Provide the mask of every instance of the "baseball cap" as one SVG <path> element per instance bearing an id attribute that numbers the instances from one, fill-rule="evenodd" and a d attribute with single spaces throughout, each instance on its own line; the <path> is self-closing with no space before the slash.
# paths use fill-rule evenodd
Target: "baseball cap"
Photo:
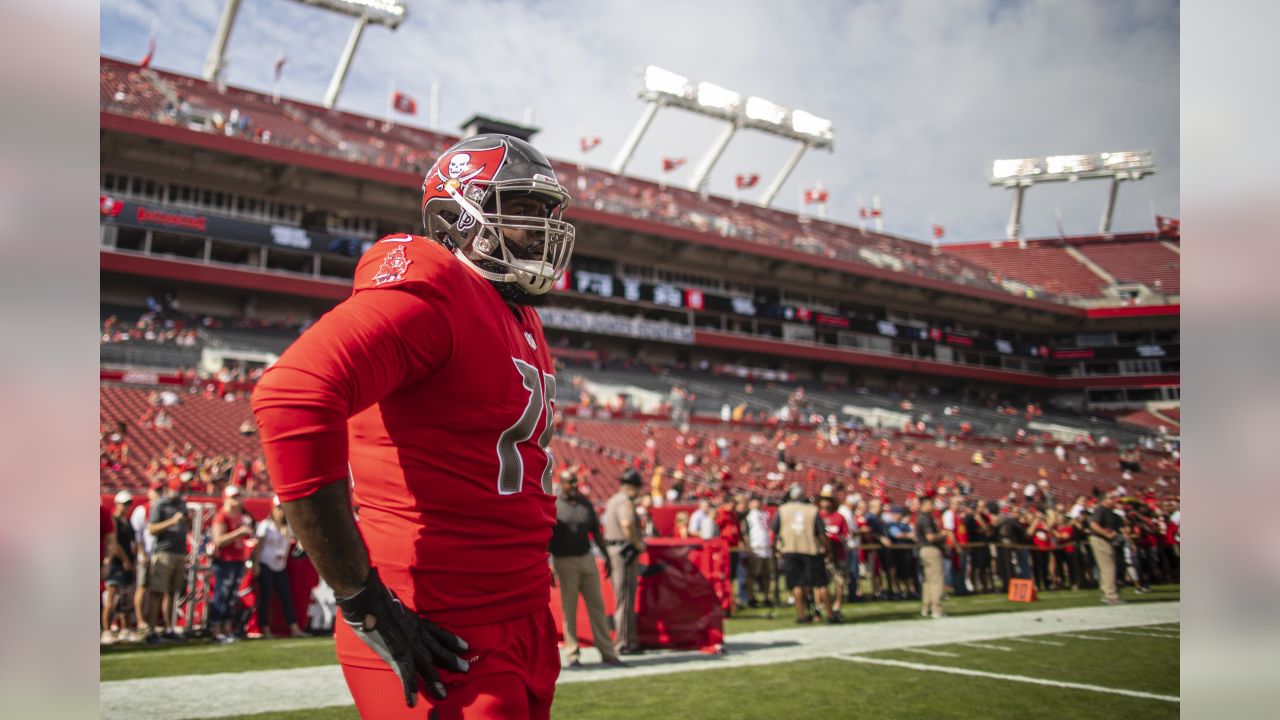
<path id="1" fill-rule="evenodd" d="M 820 493 L 820 497 L 825 498 L 835 498 L 835 493 L 834 488 L 832 484 L 824 484 L 821 489 Z"/>
<path id="2" fill-rule="evenodd" d="M 642 480 L 638 472 L 632 468 L 629 468 L 623 472 L 620 478 L 620 482 L 623 484 L 633 485 L 638 487 L 642 485 Z"/>
<path id="3" fill-rule="evenodd" d="M 133 499 L 132 494 L 125 490 L 122 490 L 115 495 L 114 502 L 117 504 L 127 504 L 132 503 Z"/>
<path id="4" fill-rule="evenodd" d="M 235 485 L 227 485 L 224 490 L 224 497 L 230 498 L 240 496 L 242 493 L 241 489 Z"/>
<path id="5" fill-rule="evenodd" d="M 281 502 L 278 495 L 273 495 L 272 500 L 272 507 L 276 507 L 280 506 Z"/>

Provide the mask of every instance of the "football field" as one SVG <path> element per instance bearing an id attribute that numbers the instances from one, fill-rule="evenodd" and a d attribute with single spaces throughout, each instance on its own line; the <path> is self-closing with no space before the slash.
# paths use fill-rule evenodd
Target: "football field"
<path id="1" fill-rule="evenodd" d="M 1017 604 L 993 595 L 952 599 L 947 606 L 952 616 L 941 621 L 919 618 L 917 602 L 866 603 L 847 608 L 848 625 L 796 627 L 789 608 L 770 620 L 763 611 L 749 611 L 727 623 L 726 653 L 720 657 L 693 652 L 654 652 L 631 659 L 632 669 L 616 670 L 591 665 L 598 653 L 584 651 L 585 669 L 562 672 L 552 715 L 557 718 L 663 718 L 687 715 L 689 710 L 736 718 L 778 718 L 802 708 L 838 717 L 872 714 L 877 717 L 967 718 L 979 713 L 989 717 L 1178 717 L 1179 708 L 1179 604 L 1176 586 L 1140 596 L 1125 592 L 1126 606 L 1099 606 L 1096 592 L 1057 592 L 1033 604 Z M 149 648 L 104 648 L 102 663 L 103 717 L 158 718 L 216 717 L 273 720 L 357 718 L 334 660 L 330 638 L 217 644 L 191 643 Z"/>

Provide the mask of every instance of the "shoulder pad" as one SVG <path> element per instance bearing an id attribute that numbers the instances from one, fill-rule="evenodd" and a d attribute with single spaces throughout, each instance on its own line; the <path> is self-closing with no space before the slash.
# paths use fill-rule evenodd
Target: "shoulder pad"
<path id="1" fill-rule="evenodd" d="M 457 259 L 443 246 L 424 237 L 404 234 L 386 236 L 373 244 L 360 260 L 354 276 L 353 293 L 380 288 L 390 288 L 414 290 L 437 284 L 446 276 L 452 275 L 460 268 Z"/>

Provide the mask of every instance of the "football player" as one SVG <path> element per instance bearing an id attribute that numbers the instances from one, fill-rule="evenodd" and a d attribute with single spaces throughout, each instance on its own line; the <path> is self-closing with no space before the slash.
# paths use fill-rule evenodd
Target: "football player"
<path id="1" fill-rule="evenodd" d="M 544 154 L 513 136 L 487 133 L 459 142 L 439 158 L 424 180 L 422 207 L 425 236 L 394 235 L 376 242 L 357 266 L 352 295 L 309 328 L 262 377 L 252 399 L 271 479 L 290 523 L 323 579 L 334 588 L 342 615 L 336 634 L 337 655 L 358 710 L 365 718 L 547 718 L 560 666 L 555 625 L 549 610 L 550 573 L 547 550 L 555 520 L 550 443 L 557 388 L 553 364 L 535 306 L 542 301 L 566 266 L 573 250 L 574 228 L 562 219 L 570 198 Z"/>

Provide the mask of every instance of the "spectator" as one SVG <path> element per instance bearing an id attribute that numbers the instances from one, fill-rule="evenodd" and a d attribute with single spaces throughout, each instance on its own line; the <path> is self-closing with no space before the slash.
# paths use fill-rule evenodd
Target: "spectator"
<path id="1" fill-rule="evenodd" d="M 277 495 L 273 496 L 270 514 L 258 523 L 254 533 L 257 541 L 252 550 L 251 563 L 257 591 L 255 612 L 260 636 L 266 638 L 271 638 L 269 611 L 272 593 L 277 594 L 291 637 L 305 637 L 306 633 L 299 627 L 287 570 L 287 564 L 291 546 L 296 543 Z"/>
<path id="2" fill-rule="evenodd" d="M 842 606 L 848 585 L 847 562 L 848 554 L 847 541 L 850 535 L 850 528 L 845 518 L 836 508 L 836 501 L 833 486 L 827 485 L 822 490 L 819 500 L 819 515 L 824 527 L 826 538 L 826 568 L 833 582 L 830 616 L 833 622 L 843 622 Z"/>
<path id="3" fill-rule="evenodd" d="M 149 633 L 148 622 L 150 606 L 160 603 L 160 595 L 151 591 L 149 587 L 149 570 L 155 544 L 155 536 L 148 532 L 149 518 L 149 507 L 154 507 L 162 492 L 164 486 L 156 482 L 149 487 L 147 495 L 147 506 L 137 504 L 132 513 L 129 522 L 134 533 L 136 550 L 135 560 L 135 587 L 133 599 L 135 619 L 138 626 L 138 634 L 144 638 Z"/>
<path id="4" fill-rule="evenodd" d="M 749 509 L 744 523 L 746 540 L 750 549 L 747 561 L 748 606 L 756 607 L 762 604 L 772 608 L 774 604 L 771 598 L 774 574 L 772 545 L 770 541 L 769 520 L 768 513 L 763 510 L 760 497 L 752 495 L 748 504 Z M 760 593 L 762 600 L 756 600 L 755 591 Z"/>
<path id="5" fill-rule="evenodd" d="M 933 514 L 934 502 L 931 496 L 927 495 L 920 500 L 919 511 L 917 518 L 915 539 L 921 545 L 919 553 L 924 579 L 921 615 L 935 619 L 946 617 L 943 607 L 944 586 L 943 559 L 943 552 L 946 536 L 939 526 Z"/>
<path id="6" fill-rule="evenodd" d="M 720 503 L 715 512 L 714 522 L 717 535 L 726 542 L 730 552 L 730 566 L 729 577 L 731 581 L 739 576 L 738 570 L 740 566 L 743 541 L 740 519 L 735 509 L 734 501 L 726 496 Z M 739 591 L 739 605 L 746 605 L 742 595 L 743 585 L 740 580 Z"/>
<path id="7" fill-rule="evenodd" d="M 115 542 L 108 542 L 106 584 L 106 595 L 102 612 L 102 644 L 112 644 L 118 639 L 133 639 L 124 630 L 125 613 L 119 610 L 120 600 L 128 596 L 128 592 L 134 583 L 134 566 L 135 542 L 133 530 L 127 515 L 133 500 L 131 493 L 122 490 L 114 497 L 114 509 L 111 517 Z M 117 635 L 117 625 L 121 632 Z"/>
<path id="8" fill-rule="evenodd" d="M 1113 497 L 1109 494 L 1103 496 L 1094 510 L 1088 522 L 1090 536 L 1089 543 L 1096 565 L 1099 586 L 1102 593 L 1102 602 L 1109 605 L 1121 605 L 1116 588 L 1116 546 L 1122 546 L 1124 541 L 1122 533 L 1123 521 L 1115 511 Z"/>
<path id="9" fill-rule="evenodd" d="M 593 543 L 604 558 L 605 578 L 611 575 L 610 559 L 594 507 L 578 492 L 578 478 L 568 469 L 560 476 L 560 492 L 556 502 L 556 521 L 549 547 L 552 558 L 553 580 L 559 586 L 564 623 L 563 652 L 570 668 L 582 668 L 577 637 L 577 612 L 579 595 L 586 604 L 594 644 L 600 650 L 604 665 L 625 666 L 610 643 L 599 574 L 590 548 Z"/>
<path id="10" fill-rule="evenodd" d="M 688 529 L 690 536 L 705 539 L 713 539 L 718 531 L 712 515 L 710 501 L 702 498 L 698 503 L 697 508 L 690 517 Z"/>
<path id="11" fill-rule="evenodd" d="M 147 642 L 152 645 L 162 637 L 155 631 L 160 615 L 166 618 L 165 625 L 170 627 L 174 610 L 174 598 L 183 587 L 186 580 L 187 536 L 190 527 L 187 509 L 182 496 L 184 485 L 179 479 L 173 479 L 166 484 L 164 492 L 152 506 L 147 532 L 156 538 L 149 573 L 149 587 L 152 592 L 161 594 L 160 602 L 153 602 L 149 610 Z M 168 629 L 163 636 L 167 639 L 176 639 L 177 635 Z"/>
<path id="12" fill-rule="evenodd" d="M 238 590 L 250 552 L 246 540 L 254 535 L 253 520 L 243 509 L 240 487 L 229 485 L 225 488 L 222 508 L 214 515 L 212 526 L 213 551 L 212 570 L 214 588 L 210 602 L 209 622 L 216 641 L 222 643 L 234 642 L 237 636 L 233 614 Z"/>

